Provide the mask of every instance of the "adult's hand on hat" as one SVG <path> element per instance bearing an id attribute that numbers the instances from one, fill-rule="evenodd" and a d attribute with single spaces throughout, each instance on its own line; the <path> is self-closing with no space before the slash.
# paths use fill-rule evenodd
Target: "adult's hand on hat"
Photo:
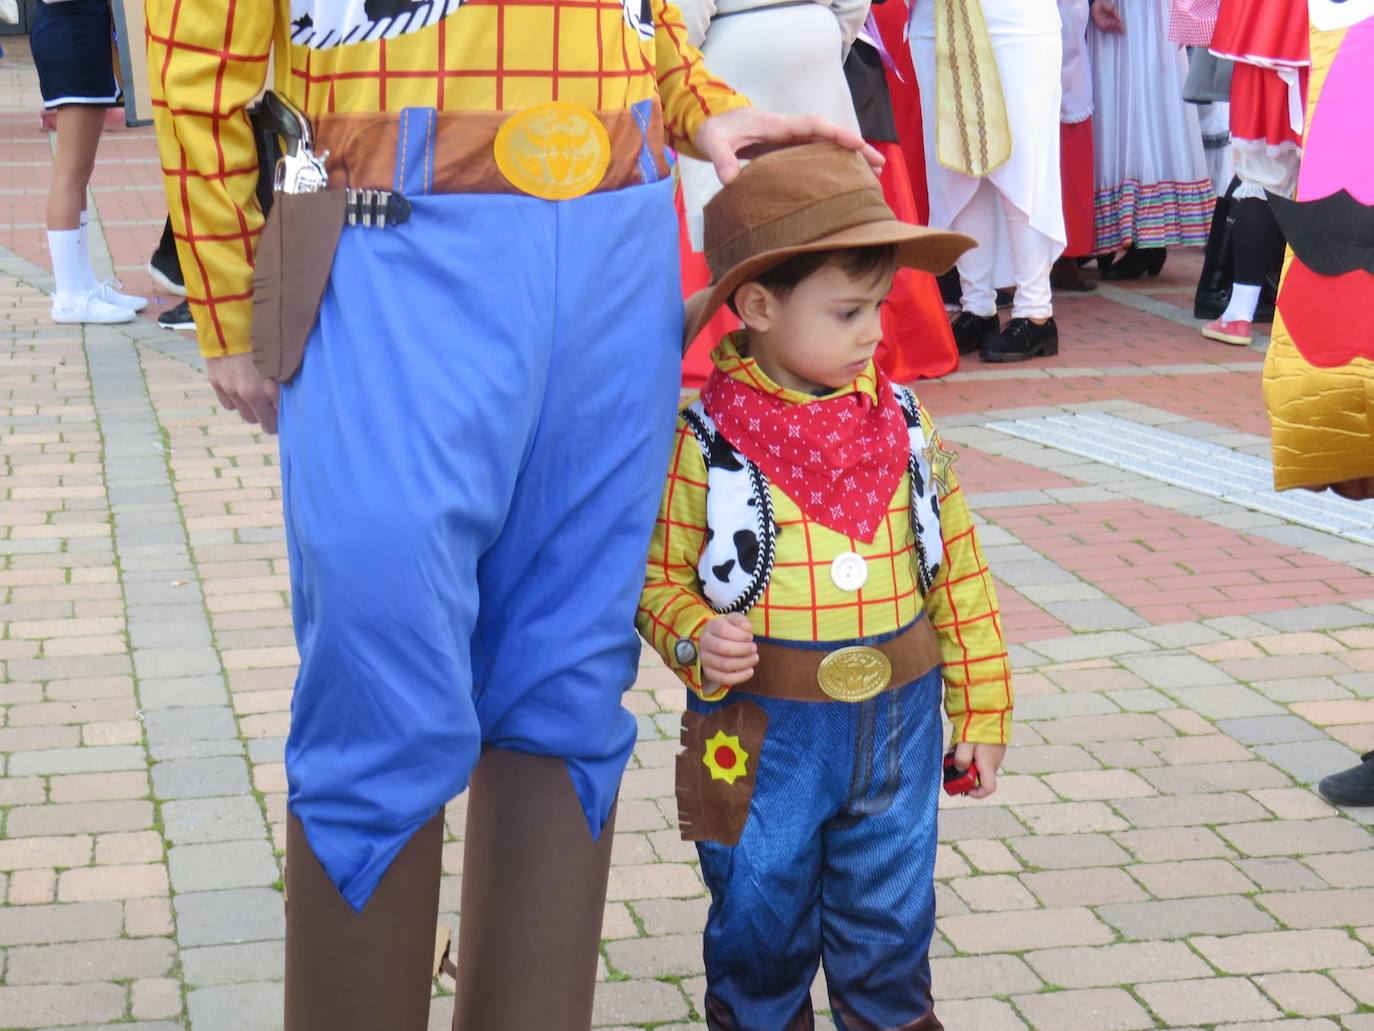
<path id="1" fill-rule="evenodd" d="M 1110 33 L 1124 34 L 1126 30 L 1125 24 L 1117 3 L 1112 0 L 1096 0 L 1091 9 L 1091 17 L 1094 24 L 1099 30 Z"/>
<path id="2" fill-rule="evenodd" d="M 238 412 L 245 422 L 258 425 L 268 434 L 277 433 L 278 396 L 278 384 L 262 376 L 254 364 L 250 353 L 207 359 L 207 376 L 223 408 Z"/>
<path id="3" fill-rule="evenodd" d="M 885 162 L 882 155 L 856 134 L 819 117 L 786 115 L 750 108 L 739 108 L 709 117 L 701 125 L 693 142 L 698 152 L 712 163 L 720 181 L 728 186 L 740 172 L 739 158 L 750 159 L 772 149 L 826 139 L 863 155 L 877 175 Z"/>

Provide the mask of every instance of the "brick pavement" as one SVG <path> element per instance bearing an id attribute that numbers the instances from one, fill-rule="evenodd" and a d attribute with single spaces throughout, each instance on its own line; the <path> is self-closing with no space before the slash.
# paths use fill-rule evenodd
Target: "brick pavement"
<path id="1" fill-rule="evenodd" d="M 1058 359 L 1011 370 L 974 367 L 920 391 L 947 428 L 1001 588 L 1019 681 L 1019 723 L 1002 790 L 989 802 L 951 801 L 942 813 L 934 974 L 941 1015 L 951 1031 L 1177 1028 L 1374 1030 L 1374 813 L 1329 808 L 1309 784 L 1374 745 L 1374 548 L 999 433 L 989 422 L 1060 411 L 1104 411 L 1262 455 L 1266 428 L 1259 398 L 1260 353 L 1204 343 L 1181 307 L 1197 257 L 1174 254 L 1162 278 L 1063 301 L 1065 345 Z M 283 746 L 294 663 L 273 444 L 215 408 L 190 342 L 142 322 L 85 332 L 48 324 L 41 213 L 51 143 L 38 131 L 33 77 L 21 47 L 7 41 L 0 82 L 0 684 L 0 1026 L 259 1031 L 279 1026 Z M 706 900 L 692 852 L 674 832 L 671 770 L 682 691 L 648 653 L 627 704 L 639 717 L 642 736 L 624 783 L 597 998 L 598 1028 L 701 1028 L 703 979 L 698 941 Z M 145 129 L 107 136 L 92 197 L 97 260 L 137 290 L 162 218 L 152 139 Z M 442 918 L 455 923 L 462 869 L 463 801 L 449 807 Z M 446 1027 L 447 1006 L 435 1005 L 431 1027 Z"/>

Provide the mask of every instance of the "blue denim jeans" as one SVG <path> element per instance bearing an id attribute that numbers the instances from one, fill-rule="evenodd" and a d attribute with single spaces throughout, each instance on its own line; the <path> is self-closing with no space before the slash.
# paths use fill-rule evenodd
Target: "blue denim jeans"
<path id="1" fill-rule="evenodd" d="M 915 681 L 861 703 L 787 701 L 735 691 L 716 704 L 689 697 L 689 710 L 706 714 L 747 699 L 766 710 L 768 723 L 745 827 L 737 845 L 698 843 L 703 874 L 712 896 L 704 942 L 708 1026 L 719 1031 L 775 1031 L 812 1028 L 810 990 L 819 963 L 824 965 L 834 1020 L 841 1031 L 939 1028 L 932 1007 L 928 951 L 934 928 L 934 873 L 938 795 L 942 778 L 941 677 L 938 668 Z M 881 638 L 814 644 L 774 642 L 829 650 L 852 644 L 876 644 Z"/>

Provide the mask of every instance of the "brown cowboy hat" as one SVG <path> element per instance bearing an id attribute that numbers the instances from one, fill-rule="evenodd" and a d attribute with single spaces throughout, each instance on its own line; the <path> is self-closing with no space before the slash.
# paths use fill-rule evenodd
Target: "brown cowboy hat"
<path id="1" fill-rule="evenodd" d="M 816 251 L 896 245 L 899 265 L 941 274 L 977 241 L 961 234 L 900 222 L 884 201 L 879 183 L 862 155 L 828 142 L 785 147 L 757 158 L 744 167 L 735 181 L 718 192 L 704 207 L 705 258 L 712 275 L 711 284 L 686 300 L 684 351 L 739 286 L 794 255 Z"/>

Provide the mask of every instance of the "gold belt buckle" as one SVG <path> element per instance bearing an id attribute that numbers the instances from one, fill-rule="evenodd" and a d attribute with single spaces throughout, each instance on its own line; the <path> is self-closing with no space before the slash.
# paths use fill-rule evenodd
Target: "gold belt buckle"
<path id="1" fill-rule="evenodd" d="M 865 646 L 852 646 L 837 650 L 827 655 L 818 668 L 817 677 L 820 688 L 826 695 L 840 701 L 861 702 L 880 694 L 889 686 L 892 676 L 892 666 L 887 656 L 879 650 Z"/>
<path id="2" fill-rule="evenodd" d="M 514 114 L 503 123 L 494 141 L 494 156 L 500 171 L 512 185 L 524 193 L 547 200 L 568 200 L 590 193 L 602 182 L 610 163 L 611 145 L 606 128 L 592 111 L 574 103 L 555 101 L 537 105 Z"/>

